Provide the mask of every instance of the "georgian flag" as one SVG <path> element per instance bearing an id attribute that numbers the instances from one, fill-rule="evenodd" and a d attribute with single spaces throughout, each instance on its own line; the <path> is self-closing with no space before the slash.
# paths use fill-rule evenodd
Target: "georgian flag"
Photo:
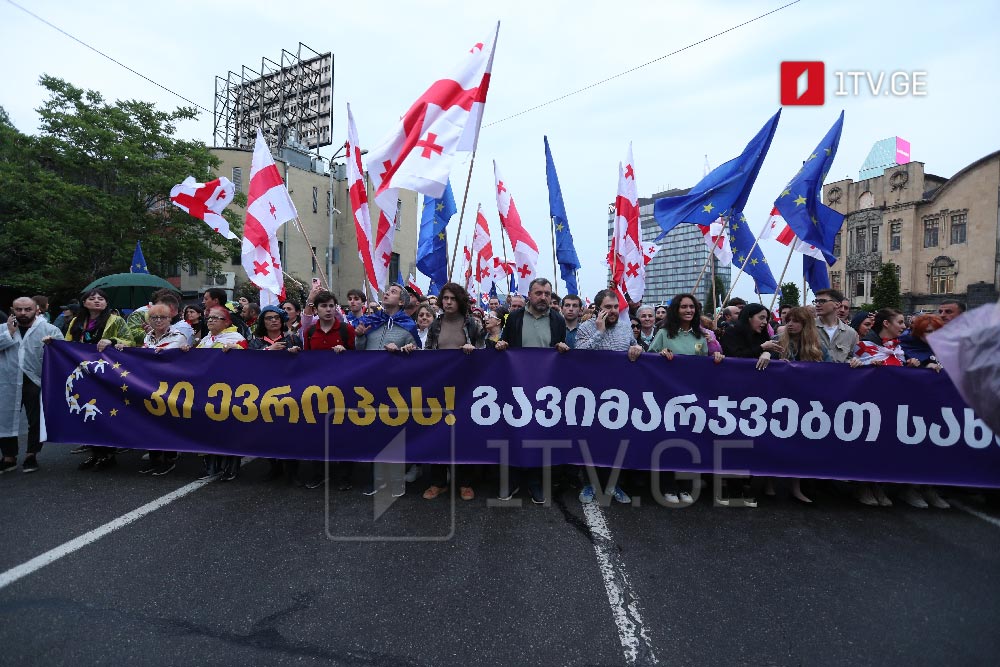
<path id="1" fill-rule="evenodd" d="M 860 359 L 863 365 L 870 365 L 876 362 L 881 362 L 885 366 L 903 366 L 905 362 L 904 352 L 897 339 L 884 340 L 882 345 L 878 345 L 861 339 L 857 344 L 855 356 Z"/>
<path id="2" fill-rule="evenodd" d="M 180 184 L 174 186 L 170 192 L 170 200 L 177 207 L 193 216 L 202 220 L 227 239 L 239 239 L 237 235 L 230 230 L 229 223 L 222 215 L 223 210 L 232 202 L 235 192 L 235 186 L 229 179 L 222 177 L 203 184 L 195 181 L 194 177 L 189 176 Z"/>
<path id="3" fill-rule="evenodd" d="M 414 276 L 411 272 L 408 276 L 407 286 L 411 288 L 418 296 L 423 296 L 423 292 L 418 285 Z"/>
<path id="4" fill-rule="evenodd" d="M 660 248 L 654 244 L 645 244 L 642 239 L 632 148 L 631 142 L 628 148 L 625 165 L 619 164 L 618 192 L 615 203 L 615 217 L 614 232 L 608 257 L 608 263 L 612 270 L 612 281 L 629 294 L 634 302 L 642 298 L 645 288 L 645 267 Z"/>
<path id="5" fill-rule="evenodd" d="M 493 35 L 483 42 L 471 44 L 453 75 L 436 81 L 417 99 L 388 136 L 369 153 L 370 176 L 375 188 L 375 199 L 379 206 L 388 205 L 390 191 L 399 188 L 412 190 L 433 198 L 440 198 L 444 192 L 457 151 L 475 151 L 487 94 L 499 26 L 498 21 Z"/>
<path id="6" fill-rule="evenodd" d="M 778 209 L 774 207 L 758 239 L 774 239 L 786 246 L 792 247 L 795 251 L 808 255 L 825 262 L 824 256 L 821 250 L 815 246 L 807 244 L 799 239 L 794 232 L 787 224 Z"/>
<path id="7" fill-rule="evenodd" d="M 347 106 L 348 120 L 348 138 L 346 146 L 346 152 L 348 171 L 349 195 L 357 239 L 358 251 L 367 279 L 377 292 L 380 288 L 380 283 L 373 264 L 371 236 L 371 222 L 366 184 L 364 178 L 364 167 L 357 130 L 349 102 Z"/>
<path id="8" fill-rule="evenodd" d="M 710 251 L 714 253 L 722 266 L 731 266 L 733 256 L 724 219 L 721 216 L 709 226 L 699 225 L 698 226 Z"/>
<path id="9" fill-rule="evenodd" d="M 473 293 L 474 275 L 474 266 L 473 255 L 468 237 L 463 247 L 463 268 L 464 284 L 465 288 L 468 293 Z"/>
<path id="10" fill-rule="evenodd" d="M 251 282 L 274 295 L 280 295 L 284 292 L 282 271 L 279 256 L 279 248 L 276 234 L 281 225 L 297 218 L 297 213 L 261 132 L 258 128 L 252 162 L 242 246 L 242 264 Z"/>
<path id="11" fill-rule="evenodd" d="M 497 203 L 502 229 L 506 231 L 511 243 L 514 256 L 515 272 L 519 283 L 529 283 L 537 277 L 537 264 L 539 253 L 537 245 L 529 233 L 525 230 L 513 199 L 495 161 L 494 165 Z"/>
<path id="12" fill-rule="evenodd" d="M 494 258 L 490 233 L 487 220 L 479 204 L 477 211 L 476 225 L 473 236 L 472 248 L 475 270 L 475 280 L 480 286 L 480 290 L 484 289 L 488 291 L 495 278 Z"/>

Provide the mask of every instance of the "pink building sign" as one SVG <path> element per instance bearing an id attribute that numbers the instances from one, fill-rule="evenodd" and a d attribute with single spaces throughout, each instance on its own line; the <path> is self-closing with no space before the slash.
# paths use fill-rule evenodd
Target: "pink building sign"
<path id="1" fill-rule="evenodd" d="M 906 164 L 911 161 L 910 150 L 910 142 L 897 136 L 895 137 L 896 145 L 896 151 L 895 162 L 900 165 Z"/>

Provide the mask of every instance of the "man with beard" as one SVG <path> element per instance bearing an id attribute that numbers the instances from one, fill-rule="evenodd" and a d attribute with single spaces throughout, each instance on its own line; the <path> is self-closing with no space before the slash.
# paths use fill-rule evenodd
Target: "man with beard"
<path id="1" fill-rule="evenodd" d="M 633 335 L 630 321 L 619 317 L 617 294 L 611 290 L 603 290 L 596 295 L 594 302 L 597 306 L 597 316 L 581 324 L 578 331 L 575 349 L 622 351 L 626 352 L 630 361 L 635 361 L 642 355 L 643 349 Z M 611 494 L 618 503 L 631 503 L 631 498 L 616 484 L 619 471 L 608 468 L 595 467 L 596 476 L 605 492 L 611 486 L 612 472 L 615 480 Z M 580 494 L 579 499 L 586 504 L 594 501 L 596 493 L 592 482 L 588 482 Z"/>
<path id="2" fill-rule="evenodd" d="M 550 281 L 544 278 L 535 278 L 529 286 L 528 303 L 527 308 L 523 307 L 523 297 L 516 295 L 511 298 L 512 312 L 508 315 L 501 339 L 496 344 L 495 350 L 501 351 L 511 348 L 554 348 L 561 354 L 570 349 L 566 342 L 566 323 L 562 316 L 551 310 L 550 303 L 552 288 Z M 519 485 L 522 480 L 526 483 L 533 503 L 538 504 L 545 504 L 545 494 L 542 485 L 542 470 L 538 468 L 512 468 L 508 485 L 501 484 L 499 495 L 500 500 L 510 500 L 519 489 Z M 522 307 L 515 309 L 515 298 L 522 302 Z"/>
<path id="3" fill-rule="evenodd" d="M 0 474 L 16 467 L 21 409 L 26 412 L 28 423 L 27 453 L 22 465 L 22 472 L 29 473 L 39 470 L 36 455 L 40 451 L 42 440 L 40 410 L 40 386 L 44 346 L 42 340 L 48 337 L 62 338 L 61 330 L 38 316 L 37 304 L 29 297 L 21 297 L 13 301 L 12 313 L 0 331 L 0 450 L 3 458 L 0 462 Z"/>

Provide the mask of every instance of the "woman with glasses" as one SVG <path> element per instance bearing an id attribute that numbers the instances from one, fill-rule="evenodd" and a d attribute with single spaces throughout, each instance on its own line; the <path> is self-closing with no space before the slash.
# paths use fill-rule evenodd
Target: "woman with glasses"
<path id="1" fill-rule="evenodd" d="M 299 336 L 290 332 L 287 325 L 289 317 L 286 311 L 273 305 L 263 307 L 260 316 L 257 320 L 253 331 L 254 336 L 249 342 L 249 349 L 258 350 L 299 352 L 302 348 L 302 342 Z"/>
<path id="2" fill-rule="evenodd" d="M 495 348 L 496 343 L 500 340 L 502 331 L 500 315 L 495 311 L 489 311 L 484 318 L 484 329 L 486 334 L 485 341 L 486 348 Z"/>

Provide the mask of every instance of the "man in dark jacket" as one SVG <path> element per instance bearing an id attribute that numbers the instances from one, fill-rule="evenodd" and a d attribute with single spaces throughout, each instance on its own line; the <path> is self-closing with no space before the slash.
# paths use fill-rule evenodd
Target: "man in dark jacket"
<path id="1" fill-rule="evenodd" d="M 571 349 L 566 343 L 566 323 L 562 316 L 550 308 L 552 289 L 550 281 L 544 278 L 537 278 L 529 284 L 528 307 L 512 311 L 508 316 L 500 339 L 496 345 L 496 350 L 501 351 L 510 348 L 554 348 L 561 354 Z M 523 480 L 528 487 L 532 500 L 536 504 L 545 504 L 545 495 L 542 485 L 542 470 L 538 468 L 512 468 L 510 483 L 505 485 L 502 479 L 499 496 L 500 500 L 509 500 L 519 489 L 519 483 Z"/>

